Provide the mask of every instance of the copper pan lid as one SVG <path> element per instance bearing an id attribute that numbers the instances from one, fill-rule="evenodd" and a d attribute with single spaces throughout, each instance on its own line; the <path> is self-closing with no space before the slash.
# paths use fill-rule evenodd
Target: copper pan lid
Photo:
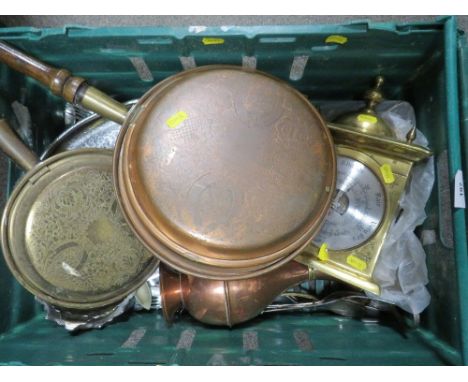
<path id="1" fill-rule="evenodd" d="M 195 260 L 185 255 L 180 255 L 167 247 L 155 238 L 150 231 L 143 227 L 139 232 L 139 238 L 142 243 L 156 254 L 162 261 L 171 265 L 171 267 L 180 272 L 198 277 L 219 280 L 237 280 L 254 277 L 264 274 L 285 264 L 297 256 L 308 245 L 309 241 L 305 239 L 303 244 L 295 251 L 275 262 L 257 265 L 253 264 L 241 267 L 224 267 L 205 261 L 205 259 L 199 260 Z M 134 227 L 135 215 L 133 211 L 129 211 L 127 218 L 129 222 L 129 226 Z"/>
<path id="2" fill-rule="evenodd" d="M 177 269 L 189 273 L 203 264 L 216 268 L 229 268 L 228 273 L 244 274 L 277 266 L 310 241 L 318 230 L 329 206 L 336 176 L 335 155 L 331 136 L 316 109 L 298 92 L 284 82 L 260 72 L 246 71 L 234 66 L 208 66 L 180 73 L 149 91 L 130 112 L 117 142 L 114 168 L 119 196 L 124 213 L 136 233 L 155 254 Z M 166 254 L 161 256 L 161 246 Z"/>

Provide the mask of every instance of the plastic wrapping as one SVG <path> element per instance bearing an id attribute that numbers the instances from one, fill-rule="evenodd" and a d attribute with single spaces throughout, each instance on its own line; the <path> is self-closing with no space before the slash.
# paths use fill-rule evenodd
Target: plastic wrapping
<path id="1" fill-rule="evenodd" d="M 136 297 L 136 301 L 133 309 L 137 311 L 142 310 L 147 310 L 154 309 L 158 310 L 161 309 L 160 285 L 159 276 L 159 267 L 152 276 L 148 280 L 146 283 L 147 289 L 149 293 L 149 301 L 141 301 L 137 293 Z M 144 300 L 148 300 L 147 296 Z"/>
<path id="2" fill-rule="evenodd" d="M 426 217 L 424 209 L 433 188 L 435 176 L 433 156 L 428 161 L 415 165 L 405 192 L 400 200 L 401 212 L 390 229 L 385 242 L 374 272 L 374 278 L 381 288 L 381 297 L 368 293 L 369 296 L 393 303 L 408 312 L 414 314 L 420 314 L 430 303 L 430 294 L 425 286 L 428 282 L 425 252 L 421 243 L 414 232 L 415 228 L 423 223 Z M 384 101 L 377 108 L 377 112 L 395 131 L 398 139 L 404 141 L 408 132 L 416 123 L 414 110 L 409 103 L 398 101 Z M 332 120 L 342 113 L 357 110 L 364 106 L 363 102 L 346 101 L 323 104 L 320 109 L 327 120 Z M 418 129 L 414 143 L 427 147 L 428 141 Z"/>
<path id="3" fill-rule="evenodd" d="M 115 320 L 118 317 L 127 312 L 146 310 L 157 310 L 161 308 L 159 281 L 159 269 L 157 269 L 153 275 L 149 278 L 145 284 L 118 304 L 101 310 L 92 310 L 86 311 L 72 310 L 56 307 L 47 303 L 36 297 L 36 300 L 42 304 L 44 309 L 46 319 L 54 322 L 72 332 L 82 330 L 99 329 Z M 148 291 L 149 295 L 147 296 L 143 293 L 139 295 L 139 290 Z"/>
<path id="4" fill-rule="evenodd" d="M 43 305 L 46 319 L 54 322 L 63 327 L 67 330 L 72 332 L 82 330 L 102 328 L 105 325 L 111 322 L 116 318 L 129 310 L 133 307 L 135 302 L 133 294 L 126 298 L 120 303 L 107 309 L 86 311 L 74 311 L 62 309 L 51 305 L 37 298 L 35 299 Z"/>

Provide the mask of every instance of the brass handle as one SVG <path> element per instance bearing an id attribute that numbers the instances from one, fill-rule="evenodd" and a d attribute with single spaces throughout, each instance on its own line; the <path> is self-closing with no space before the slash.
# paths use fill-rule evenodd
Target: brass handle
<path id="1" fill-rule="evenodd" d="M 0 41 L 0 60 L 11 68 L 37 80 L 49 88 L 53 94 L 63 97 L 67 101 L 75 104 L 79 103 L 90 110 L 95 112 L 104 117 L 120 124 L 124 122 L 128 111 L 126 107 L 112 98 L 87 84 L 85 79 L 73 76 L 68 70 L 54 68 L 12 47 L 4 42 Z"/>
<path id="2" fill-rule="evenodd" d="M 36 154 L 31 150 L 26 145 L 14 132 L 9 125 L 4 119 L 0 119 L 0 149 L 23 169 L 29 171 L 39 163 L 39 160 Z"/>

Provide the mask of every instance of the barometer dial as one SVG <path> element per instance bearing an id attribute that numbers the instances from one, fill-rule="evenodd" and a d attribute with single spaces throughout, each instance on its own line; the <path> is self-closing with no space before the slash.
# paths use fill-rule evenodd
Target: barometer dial
<path id="1" fill-rule="evenodd" d="M 374 235 L 382 220 L 385 210 L 385 196 L 383 187 L 380 181 L 373 171 L 359 161 L 346 156 L 337 156 L 337 186 L 332 204 L 321 230 L 314 240 L 314 245 L 319 246 L 326 242 L 329 249 L 337 251 L 350 249 L 361 245 Z"/>

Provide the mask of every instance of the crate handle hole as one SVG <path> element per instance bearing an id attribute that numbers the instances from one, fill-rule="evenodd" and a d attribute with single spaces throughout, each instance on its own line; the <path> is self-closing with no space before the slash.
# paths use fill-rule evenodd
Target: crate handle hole
<path id="1" fill-rule="evenodd" d="M 296 42 L 296 37 L 261 37 L 259 40 L 260 43 L 292 43 Z"/>
<path id="2" fill-rule="evenodd" d="M 322 52 L 333 51 L 338 49 L 339 45 L 335 44 L 337 45 L 325 45 L 315 46 L 311 47 L 311 51 L 318 52 Z"/>
<path id="3" fill-rule="evenodd" d="M 166 45 L 173 44 L 173 40 L 171 38 L 163 37 L 154 37 L 156 38 L 139 39 L 137 40 L 138 44 L 143 45 Z"/>

